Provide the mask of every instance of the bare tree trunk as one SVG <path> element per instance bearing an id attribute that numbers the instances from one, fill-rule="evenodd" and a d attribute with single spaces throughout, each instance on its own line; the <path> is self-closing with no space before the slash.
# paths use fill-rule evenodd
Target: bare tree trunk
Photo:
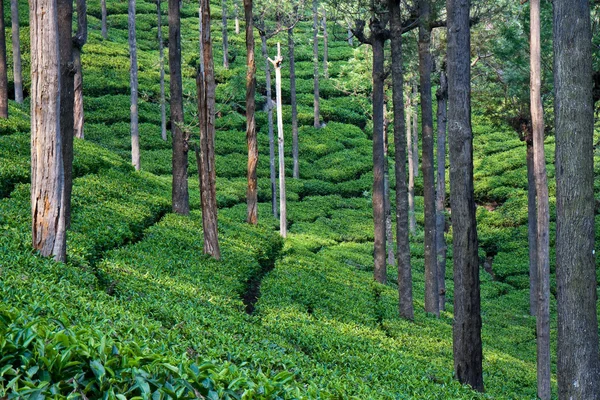
<path id="1" fill-rule="evenodd" d="M 181 65 L 181 30 L 179 0 L 168 0 L 169 50 L 170 92 L 170 110 L 172 145 L 172 211 L 182 215 L 188 215 L 190 211 L 188 179 L 188 166 L 189 134 L 184 128 L 184 118 Z"/>
<path id="2" fill-rule="evenodd" d="M 470 94 L 470 0 L 447 0 L 448 20 L 448 52 L 448 129 L 451 168 L 450 173 L 453 239 L 454 295 L 453 349 L 455 377 L 463 384 L 467 384 L 479 391 L 483 391 L 481 325 L 478 245 L 476 224 L 473 179 L 473 165 Z"/>
<path id="3" fill-rule="evenodd" d="M 327 22 L 326 11 L 324 7 L 323 10 L 322 24 L 323 34 L 323 43 L 324 47 L 323 56 L 323 64 L 324 78 L 327 79 L 329 78 L 328 67 L 328 41 Z"/>
<path id="4" fill-rule="evenodd" d="M 202 50 L 200 68 L 197 78 L 198 101 L 200 130 L 200 148 L 196 153 L 199 166 L 200 185 L 204 241 L 203 252 L 212 256 L 219 261 L 221 257 L 218 236 L 217 207 L 216 194 L 216 179 L 214 145 L 215 129 L 215 86 L 213 56 L 210 29 L 210 0 L 200 0 L 201 7 L 201 44 Z"/>
<path id="5" fill-rule="evenodd" d="M 235 27 L 235 31 L 236 35 L 239 35 L 240 31 L 239 14 L 239 8 L 238 1 L 240 0 L 234 0 L 234 9 Z"/>
<path id="6" fill-rule="evenodd" d="M 420 85 L 422 138 L 422 161 L 424 204 L 424 249 L 425 283 L 425 311 L 439 317 L 439 298 L 438 275 L 435 229 L 436 221 L 435 189 L 434 152 L 433 123 L 433 114 L 431 88 L 431 78 L 432 62 L 430 50 L 431 41 L 430 14 L 430 0 L 419 0 L 419 15 L 420 15 L 418 44 Z"/>
<path id="7" fill-rule="evenodd" d="M 408 151 L 408 206 L 409 230 L 412 235 L 416 235 L 416 220 L 414 200 L 414 187 L 415 171 L 416 169 L 414 163 L 416 158 L 413 156 L 414 148 L 412 144 L 413 140 L 412 127 L 411 127 L 413 111 L 411 97 L 409 94 L 408 99 L 408 103 L 406 109 L 407 113 L 406 122 L 406 139 Z"/>
<path id="8" fill-rule="evenodd" d="M 256 71 L 254 51 L 255 43 L 253 33 L 254 28 L 253 25 L 252 0 L 244 0 L 244 5 L 246 37 L 247 66 L 246 79 L 246 111 L 247 129 L 246 134 L 248 149 L 247 188 L 247 223 L 256 225 L 258 221 L 257 204 L 257 172 L 258 152 L 255 117 L 255 103 Z"/>
<path id="9" fill-rule="evenodd" d="M 19 104 L 23 104 L 23 91 L 22 68 L 22 60 L 20 46 L 20 42 L 19 31 L 20 33 L 19 19 L 18 0 L 11 0 L 12 39 L 13 61 L 14 84 L 15 94 L 15 101 Z"/>
<path id="10" fill-rule="evenodd" d="M 227 0 L 222 0 L 222 34 L 223 56 L 223 66 L 225 69 L 229 69 L 228 43 L 227 15 Z"/>
<path id="11" fill-rule="evenodd" d="M 299 179 L 299 154 L 298 131 L 298 117 L 296 93 L 296 82 L 294 44 L 293 28 L 288 30 L 288 41 L 290 73 L 290 100 L 291 106 L 292 128 L 292 142 L 293 164 L 293 178 Z"/>
<path id="12" fill-rule="evenodd" d="M 101 6 L 101 34 L 104 39 L 108 39 L 107 17 L 107 13 L 106 0 L 100 0 Z"/>
<path id="13" fill-rule="evenodd" d="M 314 87 L 313 91 L 314 95 L 314 128 L 320 128 L 320 106 L 319 83 L 319 74 L 318 51 L 318 0 L 312 0 L 313 24 L 313 61 L 314 71 L 313 73 Z"/>
<path id="14" fill-rule="evenodd" d="M 7 65 L 6 45 L 4 13 L 4 0 L 0 0 L 0 118 L 8 118 L 8 88 Z"/>
<path id="15" fill-rule="evenodd" d="M 348 27 L 347 38 L 348 44 L 351 46 L 353 46 L 353 38 L 354 36 L 350 27 Z"/>
<path id="16" fill-rule="evenodd" d="M 163 141 L 167 141 L 166 114 L 165 82 L 164 53 L 164 49 L 162 33 L 162 25 L 161 4 L 161 0 L 157 0 L 157 36 L 159 47 L 159 54 L 160 76 L 160 100 L 161 122 L 161 136 Z"/>
<path id="17" fill-rule="evenodd" d="M 66 261 L 66 231 L 63 205 L 64 187 L 63 145 L 61 136 L 60 109 L 61 74 L 60 67 L 58 20 L 57 2 L 52 0 L 30 0 L 31 77 L 31 201 L 32 223 L 32 245 L 43 256 L 52 256 L 58 261 Z"/>
<path id="18" fill-rule="evenodd" d="M 436 215 L 436 243 L 438 274 L 439 304 L 439 311 L 445 311 L 445 300 L 446 288 L 445 281 L 446 267 L 447 245 L 444 237 L 446 221 L 445 222 L 446 184 L 445 176 L 446 154 L 446 138 L 447 106 L 448 89 L 445 68 L 440 72 L 440 86 L 436 94 L 437 100 L 437 158 L 438 162 L 437 171 Z"/>
<path id="19" fill-rule="evenodd" d="M 77 32 L 73 42 L 73 63 L 75 72 L 74 81 L 74 136 L 80 139 L 84 139 L 84 119 L 83 96 L 83 72 L 81 60 L 81 52 L 83 47 L 87 41 L 87 6 L 85 0 L 76 0 L 77 12 Z"/>
<path id="20" fill-rule="evenodd" d="M 128 16 L 129 38 L 130 60 L 130 77 L 131 99 L 131 132 L 132 154 L 132 164 L 136 170 L 140 170 L 139 128 L 138 121 L 138 70 L 137 55 L 136 32 L 136 23 L 135 19 L 136 7 L 136 0 L 128 0 Z"/>
<path id="21" fill-rule="evenodd" d="M 411 143 L 412 147 L 412 151 L 414 174 L 415 178 L 419 176 L 419 161 L 418 122 L 418 109 L 419 104 L 417 101 L 418 96 L 418 92 L 416 83 L 413 83 L 413 104 L 414 109 L 412 115 L 413 120 L 412 123 L 412 138 Z"/>
<path id="22" fill-rule="evenodd" d="M 412 287 L 412 276 L 410 258 L 409 236 L 408 223 L 409 215 L 407 186 L 406 182 L 407 146 L 405 130 L 404 84 L 402 46 L 402 30 L 400 6 L 399 0 L 387 0 L 390 14 L 391 51 L 392 61 L 391 65 L 392 77 L 394 125 L 396 197 L 396 229 L 398 272 L 399 309 L 400 317 L 410 320 L 414 318 Z"/>
<path id="23" fill-rule="evenodd" d="M 260 35 L 262 47 L 262 53 L 265 60 L 266 93 L 267 101 L 268 125 L 269 149 L 271 194 L 272 214 L 278 219 L 276 172 L 275 161 L 275 151 L 273 117 L 273 111 L 272 90 L 270 65 L 267 52 L 267 41 L 265 33 L 260 31 Z"/>
<path id="24" fill-rule="evenodd" d="M 285 176 L 284 147 L 284 136 L 283 125 L 282 106 L 281 83 L 281 66 L 283 59 L 281 52 L 280 43 L 278 43 L 278 53 L 275 60 L 270 60 L 274 67 L 276 75 L 276 91 L 277 111 L 278 133 L 278 145 L 279 167 L 279 181 L 280 203 L 280 233 L 283 238 L 287 238 L 287 216 L 286 199 Z"/>
<path id="25" fill-rule="evenodd" d="M 384 110 L 383 108 L 384 122 L 383 130 L 384 136 L 384 195 L 386 235 L 386 241 L 387 263 L 389 265 L 395 265 L 393 228 L 392 223 L 390 191 L 389 165 L 388 161 L 389 149 L 388 138 L 389 140 L 388 130 L 390 121 L 387 118 L 387 104 L 384 100 Z"/>
<path id="26" fill-rule="evenodd" d="M 539 279 L 537 269 L 537 200 L 534 167 L 534 156 L 533 141 L 531 135 L 526 139 L 527 151 L 526 156 L 527 166 L 528 188 L 528 233 L 529 255 L 530 301 L 530 314 L 533 316 L 537 315 L 537 311 L 538 283 Z"/>
<path id="27" fill-rule="evenodd" d="M 593 152 L 594 114 L 592 95 L 592 64 L 590 16 L 589 2 L 585 0 L 568 1 L 553 0 L 555 111 L 556 153 L 556 218 L 557 222 L 556 235 L 557 321 L 558 330 L 557 359 L 558 399 L 600 399 L 600 365 L 597 308 L 597 281 L 594 250 L 594 190 Z"/>

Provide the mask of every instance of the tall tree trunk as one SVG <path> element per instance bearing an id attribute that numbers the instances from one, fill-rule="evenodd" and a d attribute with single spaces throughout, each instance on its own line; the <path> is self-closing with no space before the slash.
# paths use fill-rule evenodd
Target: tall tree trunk
<path id="1" fill-rule="evenodd" d="M 435 190 L 434 153 L 433 120 L 431 85 L 431 78 L 432 62 L 430 50 L 431 38 L 430 17 L 430 0 L 419 0 L 419 12 L 420 16 L 418 45 L 421 107 L 422 141 L 422 161 L 424 204 L 424 253 L 425 275 L 425 311 L 434 314 L 439 317 L 439 299 L 438 272 L 436 254 L 435 229 L 436 221 Z"/>
<path id="2" fill-rule="evenodd" d="M 324 7 L 323 10 L 322 24 L 323 34 L 323 44 L 324 48 L 323 55 L 323 64 L 324 78 L 327 79 L 329 78 L 328 67 L 328 39 L 327 22 L 326 11 Z"/>
<path id="3" fill-rule="evenodd" d="M 239 35 L 240 31 L 239 14 L 239 8 L 238 1 L 240 0 L 234 0 L 234 9 L 235 27 L 235 31 L 236 35 Z"/>
<path id="4" fill-rule="evenodd" d="M 135 19 L 136 7 L 136 0 L 128 0 L 128 18 L 129 38 L 130 60 L 130 79 L 131 101 L 131 132 L 132 154 L 132 164 L 136 170 L 140 170 L 139 128 L 138 121 L 138 70 L 137 55 L 136 32 L 136 23 Z"/>
<path id="5" fill-rule="evenodd" d="M 30 0 L 31 77 L 31 201 L 32 223 L 32 245 L 43 256 L 52 256 L 59 261 L 66 261 L 66 232 L 63 203 L 64 185 L 63 145 L 61 135 L 60 110 L 61 72 L 60 68 L 58 10 L 57 2 L 52 0 Z"/>
<path id="6" fill-rule="evenodd" d="M 287 238 L 287 214 L 286 199 L 285 176 L 284 147 L 284 137 L 283 124 L 282 105 L 281 82 L 281 66 L 283 59 L 281 52 L 280 43 L 278 43 L 278 53 L 276 59 L 271 61 L 274 67 L 276 75 L 276 90 L 277 112 L 278 134 L 278 146 L 279 168 L 279 181 L 280 203 L 280 233 L 283 238 Z"/>
<path id="7" fill-rule="evenodd" d="M 437 158 L 438 162 L 437 171 L 436 214 L 436 245 L 438 272 L 439 306 L 440 311 L 445 311 L 445 301 L 446 287 L 445 283 L 446 265 L 447 246 L 444 235 L 446 222 L 445 218 L 446 188 L 445 172 L 446 160 L 446 137 L 447 105 L 448 89 L 445 68 L 440 72 L 440 86 L 436 94 L 437 100 Z"/>
<path id="8" fill-rule="evenodd" d="M 388 159 L 389 151 L 389 145 L 388 141 L 389 137 L 388 133 L 389 123 L 390 122 L 387 118 L 387 104 L 384 100 L 384 110 L 383 108 L 384 122 L 383 130 L 384 136 L 384 192 L 386 239 L 387 265 L 395 265 L 394 242 L 391 210 L 390 188 L 389 165 Z"/>
<path id="9" fill-rule="evenodd" d="M 210 29 L 210 0 L 200 0 L 201 10 L 201 44 L 202 50 L 200 68 L 197 77 L 198 103 L 200 128 L 200 148 L 197 152 L 197 160 L 199 164 L 199 170 L 203 228 L 204 238 L 203 252 L 212 256 L 217 260 L 221 258 L 218 235 L 215 158 L 214 148 L 215 126 L 215 86 L 213 56 Z"/>
<path id="10" fill-rule="evenodd" d="M 448 116 L 450 159 L 451 168 L 450 173 L 453 239 L 454 295 L 453 349 L 455 377 L 462 383 L 469 385 L 479 391 L 483 391 L 481 326 L 478 245 L 476 224 L 473 179 L 473 164 L 470 91 L 470 23 L 469 18 L 470 0 L 447 0 L 448 20 L 448 101 L 449 105 Z"/>
<path id="11" fill-rule="evenodd" d="M 557 359 L 558 394 L 560 399 L 600 399 L 600 366 L 597 309 L 597 282 L 594 251 L 594 195 L 593 148 L 594 114 L 592 98 L 592 70 L 590 12 L 588 0 L 565 1 L 553 0 L 555 110 L 556 154 L 556 218 L 557 222 L 556 237 L 557 321 L 558 328 Z"/>
<path id="12" fill-rule="evenodd" d="M 526 158 L 528 185 L 528 234 L 529 256 L 530 300 L 530 314 L 533 316 L 537 315 L 537 311 L 538 283 L 539 279 L 537 269 L 537 200 L 534 167 L 534 157 L 533 140 L 530 134 L 526 138 Z"/>
<path id="13" fill-rule="evenodd" d="M 373 172 L 374 176 L 372 201 L 374 222 L 374 277 L 377 282 L 381 283 L 385 283 L 387 279 L 386 266 L 385 237 L 385 211 L 384 164 L 384 141 L 383 122 L 384 82 L 385 78 L 384 65 L 384 40 L 381 36 L 374 33 L 379 27 L 379 21 L 372 20 L 371 24 L 373 57 L 373 70 L 372 74 L 373 84 Z"/>
<path id="14" fill-rule="evenodd" d="M 227 18 L 227 0 L 222 0 L 222 34 L 223 56 L 223 66 L 225 69 L 229 69 L 228 41 Z"/>
<path id="15" fill-rule="evenodd" d="M 395 162 L 396 196 L 396 228 L 399 302 L 399 313 L 402 318 L 412 320 L 414 316 L 412 289 L 412 276 L 410 260 L 410 255 L 408 221 L 409 212 L 408 207 L 408 194 L 406 181 L 407 147 L 405 132 L 404 95 L 404 86 L 402 44 L 402 28 L 400 6 L 400 0 L 387 0 L 390 14 L 391 51 L 392 61 L 391 66 L 392 78 L 394 126 Z"/>
<path id="16" fill-rule="evenodd" d="M 247 126 L 246 135 L 248 150 L 247 185 L 247 223 L 256 225 L 258 221 L 257 204 L 257 174 L 258 152 L 255 116 L 255 105 L 256 71 L 254 50 L 255 44 L 253 33 L 253 14 L 252 10 L 253 0 L 244 0 L 244 5 L 246 37 L 247 68 L 246 75 L 246 114 Z"/>
<path id="17" fill-rule="evenodd" d="M 293 28 L 288 30 L 289 67 L 290 69 L 290 100 L 291 106 L 292 128 L 292 142 L 293 164 L 293 178 L 299 179 L 299 154 L 298 131 L 298 117 L 296 93 L 296 84 L 295 61 L 295 45 L 294 41 Z"/>
<path id="18" fill-rule="evenodd" d="M 272 212 L 275 218 L 278 218 L 276 171 L 275 162 L 275 150 L 273 118 L 272 84 L 271 83 L 271 71 L 267 51 L 267 39 L 264 31 L 260 31 L 260 35 L 262 47 L 262 54 L 265 60 L 266 93 L 267 101 L 268 127 L 269 149 L 270 173 L 271 195 L 271 200 Z"/>
<path id="19" fill-rule="evenodd" d="M 419 104 L 417 100 L 418 96 L 418 91 L 416 83 L 413 83 L 413 107 L 414 107 L 412 115 L 412 141 L 411 139 L 413 161 L 414 175 L 415 178 L 419 176 L 419 161 L 418 122 L 418 112 Z"/>
<path id="20" fill-rule="evenodd" d="M 188 215 L 190 211 L 189 200 L 188 175 L 189 134 L 184 128 L 184 119 L 181 64 L 181 33 L 179 0 L 168 0 L 169 50 L 170 92 L 170 110 L 172 145 L 172 208 L 173 212 L 184 215 Z"/>
<path id="21" fill-rule="evenodd" d="M 412 100 L 410 94 L 408 97 L 408 103 L 406 109 L 407 114 L 406 121 L 406 139 L 408 151 L 408 206 L 409 228 L 410 233 L 414 235 L 416 234 L 416 220 L 414 198 L 414 189 L 415 169 L 414 163 L 415 157 L 413 156 L 414 148 L 413 144 L 412 115 L 414 112 L 412 108 Z"/>
<path id="22" fill-rule="evenodd" d="M 106 0 L 100 0 L 101 6 L 101 34 L 104 39 L 108 39 L 107 17 L 107 11 Z"/>
<path id="23" fill-rule="evenodd" d="M 6 45 L 4 13 L 4 0 L 0 0 L 0 118 L 8 118 L 8 88 L 7 65 Z"/>
<path id="24" fill-rule="evenodd" d="M 23 91 L 22 68 L 22 60 L 20 46 L 20 39 L 19 34 L 20 30 L 19 19 L 18 0 L 11 0 L 12 41 L 13 59 L 14 86 L 15 94 L 15 101 L 19 104 L 23 104 Z"/>
<path id="25" fill-rule="evenodd" d="M 313 88 L 314 100 L 314 128 L 320 128 L 320 106 L 319 83 L 319 74 L 318 51 L 318 0 L 312 0 L 313 24 L 313 69 L 314 67 L 313 76 L 313 80 L 314 84 Z"/>
<path id="26" fill-rule="evenodd" d="M 73 63 L 75 72 L 74 81 L 74 136 L 81 139 L 84 139 L 84 119 L 83 96 L 83 72 L 81 60 L 81 52 L 83 47 L 87 41 L 87 9 L 86 0 L 76 0 L 77 14 L 77 32 L 73 41 Z"/>
<path id="27" fill-rule="evenodd" d="M 537 375 L 538 397 L 543 400 L 547 400 L 551 398 L 550 345 L 550 321 L 549 298 L 550 293 L 549 246 L 549 204 L 544 145 L 544 131 L 543 108 L 541 94 L 541 56 L 540 33 L 540 0 L 530 0 L 530 93 L 534 159 L 534 167 L 537 201 L 537 264 L 538 286 L 538 303 L 536 323 L 537 341 Z"/>
<path id="28" fill-rule="evenodd" d="M 165 82 L 164 53 L 164 47 L 162 33 L 162 25 L 161 4 L 161 0 L 157 0 L 157 36 L 159 47 L 159 54 L 160 76 L 160 100 L 161 122 L 161 136 L 163 141 L 167 141 L 166 114 Z"/>

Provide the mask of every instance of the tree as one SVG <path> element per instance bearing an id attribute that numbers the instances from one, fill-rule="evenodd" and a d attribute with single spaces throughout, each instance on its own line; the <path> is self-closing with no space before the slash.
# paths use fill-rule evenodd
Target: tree
<path id="1" fill-rule="evenodd" d="M 172 141 L 172 168 L 173 172 L 172 181 L 172 206 L 173 212 L 184 215 L 189 214 L 188 168 L 189 133 L 184 130 L 184 120 L 181 63 L 181 49 L 180 16 L 179 0 L 169 0 L 168 5 L 169 41 L 170 98 L 170 110 Z"/>
<path id="2" fill-rule="evenodd" d="M 448 130 L 451 168 L 450 173 L 451 190 L 450 195 L 452 214 L 454 281 L 454 313 L 453 336 L 454 370 L 456 378 L 463 384 L 467 384 L 479 391 L 483 390 L 481 327 L 478 248 L 473 181 L 473 165 L 470 94 L 470 0 L 447 0 L 448 48 L 447 52 L 448 66 Z"/>
<path id="3" fill-rule="evenodd" d="M 157 0 L 157 37 L 159 48 L 159 57 L 160 79 L 160 101 L 161 123 L 161 136 L 163 141 L 167 141 L 166 101 L 165 96 L 165 83 L 164 52 L 164 48 L 162 32 L 161 0 Z"/>
<path id="4" fill-rule="evenodd" d="M 74 82 L 74 136 L 81 139 L 84 139 L 84 117 L 83 94 L 83 72 L 81 60 L 81 52 L 83 47 L 87 41 L 87 9 L 86 0 L 76 0 L 77 14 L 77 32 L 73 39 L 73 63 L 75 71 Z"/>
<path id="5" fill-rule="evenodd" d="M 66 261 L 66 230 L 63 204 L 64 188 L 64 174 L 63 151 L 60 116 L 60 70 L 58 14 L 58 3 L 53 0 L 30 0 L 31 77 L 31 189 L 32 233 L 33 247 L 38 250 L 42 256 L 52 256 L 58 261 Z"/>
<path id="6" fill-rule="evenodd" d="M 108 39 L 107 17 L 107 11 L 106 0 L 100 0 L 101 6 L 101 34 L 104 39 Z"/>
<path id="7" fill-rule="evenodd" d="M 12 39 L 13 61 L 14 86 L 15 94 L 15 101 L 19 104 L 23 104 L 23 91 L 22 68 L 22 60 L 20 46 L 20 42 L 19 31 L 20 33 L 19 19 L 18 0 L 11 0 Z"/>
<path id="8" fill-rule="evenodd" d="M 593 153 L 594 113 L 592 99 L 592 72 L 590 15 L 589 2 L 585 0 L 570 1 L 554 0 L 553 5 L 556 159 L 556 269 L 557 291 L 557 362 L 558 394 L 560 399 L 600 399 L 600 366 L 597 309 L 597 282 L 594 251 L 594 186 Z"/>
<path id="9" fill-rule="evenodd" d="M 234 0 L 234 8 L 235 28 L 235 32 L 238 36 L 240 32 L 239 15 L 239 0 Z"/>
<path id="10" fill-rule="evenodd" d="M 227 18 L 227 0 L 222 0 L 222 35 L 223 57 L 223 66 L 225 69 L 229 69 L 229 62 L 228 41 Z"/>
<path id="11" fill-rule="evenodd" d="M 200 64 L 197 77 L 198 102 L 200 129 L 200 148 L 195 150 L 198 164 L 201 198 L 203 231 L 204 235 L 203 248 L 204 254 L 208 254 L 218 260 L 221 258 L 218 236 L 215 158 L 214 147 L 215 125 L 215 88 L 213 56 L 210 29 L 210 0 L 200 0 L 201 20 L 201 44 Z"/>
<path id="12" fill-rule="evenodd" d="M 137 54 L 136 31 L 136 21 L 135 17 L 136 11 L 136 0 L 128 0 L 128 21 L 129 39 L 130 61 L 130 82 L 131 104 L 131 124 L 132 164 L 136 170 L 140 170 L 139 128 L 138 121 L 138 71 Z"/>
<path id="13" fill-rule="evenodd" d="M 0 0 L 0 118 L 8 118 L 8 89 L 7 66 L 6 46 L 4 12 L 4 0 Z"/>
<path id="14" fill-rule="evenodd" d="M 438 162 L 437 169 L 436 212 L 436 244 L 438 275 L 439 303 L 439 311 L 445 310 L 445 296 L 446 290 L 445 283 L 446 265 L 447 247 L 444 234 L 446 222 L 445 218 L 446 188 L 445 172 L 446 162 L 446 137 L 447 107 L 448 91 L 447 78 L 444 66 L 440 72 L 440 84 L 436 93 L 437 103 L 437 158 Z"/>
<path id="15" fill-rule="evenodd" d="M 256 70 L 254 52 L 255 43 L 253 33 L 253 0 L 244 0 L 244 8 L 246 28 L 246 45 L 247 61 L 246 84 L 246 123 L 247 125 L 246 134 L 248 149 L 247 188 L 247 223 L 256 225 L 258 221 L 257 205 L 258 201 L 257 192 L 257 175 L 258 149 L 256 132 L 255 111 Z"/>
<path id="16" fill-rule="evenodd" d="M 328 65 L 328 39 L 327 22 L 326 9 L 323 7 L 322 12 L 323 16 L 322 17 L 323 42 L 323 70 L 324 78 L 327 79 L 329 78 Z"/>
<path id="17" fill-rule="evenodd" d="M 416 128 L 416 118 L 414 124 L 412 116 L 416 112 L 412 106 L 414 97 L 407 96 L 408 99 L 406 107 L 406 140 L 408 148 L 408 203 L 409 229 L 411 234 L 416 234 L 416 218 L 414 200 L 415 195 L 414 191 L 416 171 L 418 171 L 418 166 L 415 165 L 415 147 L 413 144 L 413 135 L 414 129 L 412 128 L 413 124 Z"/>
<path id="18" fill-rule="evenodd" d="M 312 0 L 313 26 L 313 66 L 314 70 L 313 75 L 314 113 L 314 128 L 320 128 L 320 111 L 319 78 L 319 71 L 318 48 L 318 0 Z"/>

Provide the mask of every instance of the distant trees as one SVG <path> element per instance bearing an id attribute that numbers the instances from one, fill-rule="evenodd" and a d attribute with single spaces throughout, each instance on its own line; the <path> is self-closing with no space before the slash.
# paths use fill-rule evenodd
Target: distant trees
<path id="1" fill-rule="evenodd" d="M 136 31 L 136 0 L 128 0 L 128 23 L 129 39 L 128 37 L 130 56 L 130 89 L 131 97 L 131 150 L 132 164 L 136 170 L 140 169 L 139 127 L 138 120 L 138 69 L 137 54 Z"/>

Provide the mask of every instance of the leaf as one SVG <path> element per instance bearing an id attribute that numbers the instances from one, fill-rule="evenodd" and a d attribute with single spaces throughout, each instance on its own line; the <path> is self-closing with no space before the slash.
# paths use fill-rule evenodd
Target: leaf
<path id="1" fill-rule="evenodd" d="M 94 360 L 90 362 L 90 367 L 92 370 L 94 374 L 99 381 L 102 381 L 104 376 L 105 376 L 106 372 L 102 364 L 99 360 Z"/>

